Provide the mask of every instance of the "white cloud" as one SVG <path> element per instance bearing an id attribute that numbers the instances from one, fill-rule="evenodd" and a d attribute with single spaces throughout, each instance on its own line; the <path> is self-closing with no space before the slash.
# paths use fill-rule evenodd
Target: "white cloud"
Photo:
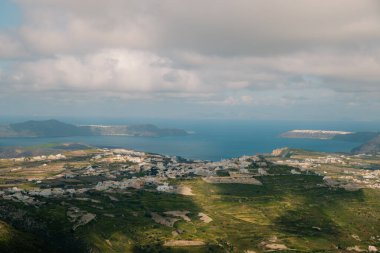
<path id="1" fill-rule="evenodd" d="M 195 74 L 189 71 L 174 68 L 170 60 L 147 52 L 126 50 L 122 49 L 111 49 L 79 57 L 70 55 L 62 55 L 46 59 L 40 59 L 35 61 L 23 62 L 16 66 L 9 80 L 23 89 L 39 91 L 69 90 L 86 92 L 91 91 L 100 91 L 112 93 L 123 92 L 137 93 L 152 92 L 192 92 L 198 88 L 200 82 Z"/>
<path id="2" fill-rule="evenodd" d="M 2 93 L 16 94 L 21 91 L 27 91 L 37 98 L 41 96 L 83 98 L 87 92 L 97 93 L 97 97 L 118 98 L 138 98 L 144 101 L 164 101 L 168 98 L 195 104 L 249 108 L 259 106 L 291 105 L 316 106 L 316 93 L 323 98 L 324 103 L 339 103 L 343 108 L 348 102 L 359 107 L 377 106 L 376 101 L 380 99 L 380 4 L 375 0 L 336 0 L 332 1 L 276 0 L 194 0 L 190 1 L 164 0 L 159 1 L 143 0 L 137 1 L 121 0 L 105 1 L 81 0 L 16 0 L 24 14 L 24 23 L 10 31 L 0 31 L 0 59 L 6 62 L 7 67 L 0 66 L 0 85 Z"/>
<path id="3" fill-rule="evenodd" d="M 236 1 L 222 0 L 197 0 L 187 1 L 163 0 L 158 2 L 147 0 L 136 1 L 116 0 L 110 1 L 42 0 L 18 0 L 26 15 L 26 23 L 20 31 L 31 47 L 41 53 L 55 53 L 82 52 L 103 47 L 126 47 L 135 49 L 170 50 L 174 48 L 181 50 L 191 50 L 207 54 L 234 55 L 270 55 L 280 53 L 287 53 L 316 46 L 356 47 L 357 43 L 371 43 L 375 39 L 379 40 L 380 20 L 376 0 L 336 0 L 332 1 L 274 0 L 240 0 Z"/>
<path id="4" fill-rule="evenodd" d="M 3 59 L 12 59 L 24 56 L 26 55 L 26 51 L 21 42 L 16 38 L 10 34 L 0 32 L 0 60 Z"/>
<path id="5" fill-rule="evenodd" d="M 247 95 L 243 95 L 241 96 L 230 96 L 225 99 L 221 101 L 216 101 L 213 103 L 219 104 L 232 106 L 241 105 L 248 105 L 252 103 L 253 102 L 253 98 L 251 96 Z"/>

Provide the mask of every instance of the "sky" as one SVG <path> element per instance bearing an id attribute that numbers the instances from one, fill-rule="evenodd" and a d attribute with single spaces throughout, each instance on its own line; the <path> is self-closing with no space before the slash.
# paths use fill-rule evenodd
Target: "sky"
<path id="1" fill-rule="evenodd" d="M 131 117 L 185 119 L 329 120 L 372 121 L 380 120 L 380 0 L 234 0 L 159 0 L 111 0 L 0 0 L 0 116 L 55 117 L 65 116 L 84 117 Z"/>

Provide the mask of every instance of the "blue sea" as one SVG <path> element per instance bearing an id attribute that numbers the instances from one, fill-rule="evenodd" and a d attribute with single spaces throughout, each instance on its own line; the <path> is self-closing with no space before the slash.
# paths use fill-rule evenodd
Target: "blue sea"
<path id="1" fill-rule="evenodd" d="M 348 152 L 361 143 L 346 142 L 327 140 L 297 139 L 287 139 L 279 137 L 280 133 L 295 129 L 302 129 L 354 131 L 379 131 L 379 124 L 375 122 L 319 122 L 309 121 L 305 122 L 289 121 L 254 121 L 232 120 L 199 120 L 195 121 L 185 120 L 134 120 L 106 119 L 59 119 L 65 122 L 77 124 L 129 124 L 152 123 L 160 127 L 179 128 L 194 132 L 195 133 L 188 136 L 164 137 L 151 138 L 145 137 L 107 136 L 79 137 L 51 138 L 20 138 L 0 139 L 0 146 L 31 146 L 48 143 L 54 143 L 77 142 L 102 147 L 119 147 L 168 155 L 174 155 L 192 159 L 212 160 L 213 161 L 245 155 L 270 152 L 274 149 L 284 147 L 298 148 L 316 151 L 339 152 Z"/>

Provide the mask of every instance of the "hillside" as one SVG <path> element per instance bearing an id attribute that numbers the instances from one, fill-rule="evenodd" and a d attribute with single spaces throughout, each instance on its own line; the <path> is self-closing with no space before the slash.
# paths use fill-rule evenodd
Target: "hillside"
<path id="1" fill-rule="evenodd" d="M 368 157 L 290 150 L 289 157 L 273 156 L 247 156 L 215 162 L 182 160 L 177 158 L 122 149 L 85 149 L 64 152 L 63 156 L 41 157 L 30 157 L 26 159 L 0 159 L 0 234 L 9 235 L 0 237 L 0 252 L 12 252 L 103 253 L 133 253 L 166 252 L 172 253 L 199 252 L 263 253 L 269 252 L 356 252 L 380 249 L 380 183 L 378 179 L 379 171 L 366 169 L 380 163 L 379 156 Z M 30 249 L 26 245 L 30 241 Z"/>
<path id="2" fill-rule="evenodd" d="M 47 246 L 47 243 L 42 240 L 34 235 L 28 233 L 22 232 L 14 228 L 8 224 L 0 220 L 0 252 L 12 253 L 29 252 L 27 253 L 49 252 L 53 253 L 57 252 L 54 249 Z"/>
<path id="3" fill-rule="evenodd" d="M 75 143 L 50 143 L 46 144 L 29 147 L 0 147 L 0 159 L 5 158 L 15 158 L 24 157 L 39 156 L 56 155 L 65 152 L 69 150 L 73 151 L 74 150 L 89 149 L 94 148 L 85 144 Z"/>
<path id="4" fill-rule="evenodd" d="M 352 152 L 356 154 L 369 154 L 376 153 L 380 152 L 380 135 L 378 135 L 378 136 L 367 142 L 358 147 L 353 149 Z"/>

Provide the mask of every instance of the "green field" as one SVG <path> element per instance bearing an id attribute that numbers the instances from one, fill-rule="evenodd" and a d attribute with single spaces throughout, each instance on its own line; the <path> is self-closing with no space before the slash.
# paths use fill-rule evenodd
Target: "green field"
<path id="1" fill-rule="evenodd" d="M 111 201 L 107 194 L 96 192 L 89 193 L 91 199 L 101 201 L 96 204 L 73 199 L 53 200 L 43 206 L 31 210 L 20 204 L 2 201 L 0 210 L 25 210 L 25 216 L 40 227 L 26 226 L 14 218 L 7 218 L 7 222 L 24 231 L 32 233 L 48 246 L 59 252 L 243 252 L 248 250 L 259 252 L 266 252 L 265 245 L 274 240 L 276 244 L 286 245 L 288 249 L 281 252 L 337 252 L 356 245 L 366 250 L 369 245 L 380 246 L 380 191 L 367 189 L 356 191 L 347 191 L 340 189 L 331 189 L 319 186 L 322 182 L 322 177 L 314 175 L 282 175 L 259 177 L 264 186 L 236 184 L 209 184 L 200 179 L 186 180 L 176 180 L 172 183 L 189 185 L 193 190 L 195 196 L 186 196 L 131 189 L 130 194 L 110 194 L 120 201 Z M 69 206 L 75 206 L 97 215 L 95 220 L 73 232 L 71 228 L 72 224 L 67 221 L 66 213 Z M 154 222 L 151 217 L 152 212 L 161 213 L 176 210 L 185 210 L 190 211 L 191 222 L 180 220 L 171 227 L 164 226 Z M 203 240 L 206 246 L 172 248 L 163 246 L 164 242 L 175 238 L 179 240 Z M 8 247 L 6 241 L 13 242 L 17 237 L 30 235 L 9 233 L 1 242 L 0 249 Z M 205 213 L 214 220 L 206 224 L 196 215 L 200 212 Z M 25 251 L 20 250 L 17 252 L 38 252 L 37 248 L 32 247 Z M 176 237 L 172 235 L 172 231 L 180 231 Z"/>

